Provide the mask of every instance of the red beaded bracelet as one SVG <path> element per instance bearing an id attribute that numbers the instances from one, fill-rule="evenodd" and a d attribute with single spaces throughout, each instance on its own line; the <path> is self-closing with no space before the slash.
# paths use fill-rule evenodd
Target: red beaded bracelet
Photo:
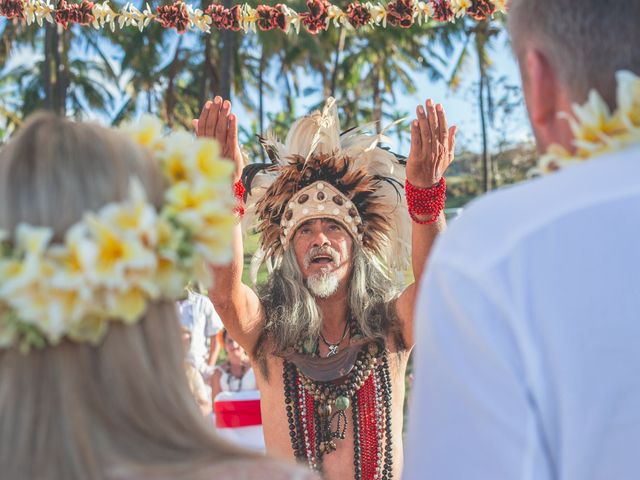
<path id="1" fill-rule="evenodd" d="M 405 186 L 405 190 L 409 214 L 415 223 L 423 225 L 431 224 L 435 223 L 445 207 L 446 195 L 446 182 L 443 176 L 440 181 L 434 186 L 427 188 L 419 188 L 414 186 L 407 180 Z M 429 215 L 433 218 L 426 220 L 419 220 L 416 215 L 423 216 Z"/>
<path id="2" fill-rule="evenodd" d="M 233 188 L 234 196 L 238 201 L 238 205 L 234 209 L 234 213 L 236 213 L 241 217 L 243 217 L 245 212 L 243 205 L 244 197 L 246 190 L 243 184 L 241 179 L 234 183 Z"/>

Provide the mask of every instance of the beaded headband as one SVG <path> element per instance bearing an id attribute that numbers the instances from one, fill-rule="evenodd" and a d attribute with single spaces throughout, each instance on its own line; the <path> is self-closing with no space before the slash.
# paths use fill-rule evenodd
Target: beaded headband
<path id="1" fill-rule="evenodd" d="M 362 243 L 364 229 L 361 218 L 353 203 L 345 196 L 327 182 L 319 181 L 299 191 L 291 200 L 281 222 L 281 243 L 286 249 L 289 241 L 299 225 L 311 219 L 326 218 L 332 219 L 342 225 L 357 242 Z"/>
<path id="2" fill-rule="evenodd" d="M 161 137 L 162 126 L 156 118 L 145 117 L 137 123 L 125 127 L 121 130 L 142 147 L 150 150 L 162 169 L 167 181 L 163 205 L 159 211 L 147 201 L 145 191 L 138 178 L 132 178 L 129 195 L 124 201 L 107 204 L 95 212 L 89 212 L 66 232 L 63 243 L 52 244 L 53 233 L 50 228 L 20 224 L 12 234 L 0 231 L 0 349 L 18 345 L 22 350 L 58 344 L 64 337 L 73 341 L 98 343 L 103 337 L 111 320 L 131 324 L 141 318 L 149 302 L 160 299 L 174 300 L 180 297 L 187 282 L 194 279 L 210 286 L 211 280 L 207 265 L 226 263 L 231 259 L 231 238 L 236 219 L 233 213 L 234 201 L 230 186 L 232 163 L 220 159 L 216 141 L 194 138 L 186 132 L 174 133 L 165 138 Z"/>

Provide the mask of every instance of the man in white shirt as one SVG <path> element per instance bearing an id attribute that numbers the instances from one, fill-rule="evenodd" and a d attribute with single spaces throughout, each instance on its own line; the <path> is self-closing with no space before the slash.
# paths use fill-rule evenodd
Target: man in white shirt
<path id="1" fill-rule="evenodd" d="M 211 376 L 214 370 L 220 347 L 217 342 L 215 337 L 223 326 L 221 320 L 208 297 L 188 289 L 188 295 L 186 299 L 178 303 L 177 307 L 182 327 L 190 332 L 190 341 L 186 360 L 193 364 L 206 380 Z"/>
<path id="2" fill-rule="evenodd" d="M 636 144 L 535 181 L 490 195 L 473 204 L 438 241 L 422 282 L 415 323 L 417 327 L 416 376 L 411 402 L 405 479 L 462 480 L 480 479 L 495 480 L 616 480 L 640 478 L 640 198 L 640 144 Z M 591 88 L 596 88 L 611 108 L 616 104 L 615 72 L 624 69 L 640 75 L 640 0 L 511 0 L 509 24 L 522 75 L 525 99 L 541 152 L 554 142 L 573 152 L 572 130 L 559 112 L 570 112 L 572 102 L 584 103 Z"/>

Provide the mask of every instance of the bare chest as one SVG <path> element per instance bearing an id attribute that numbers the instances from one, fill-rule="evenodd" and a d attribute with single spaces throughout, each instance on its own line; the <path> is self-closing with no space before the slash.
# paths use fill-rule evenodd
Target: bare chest
<path id="1" fill-rule="evenodd" d="M 311 467 L 321 467 L 326 480 L 358 478 L 369 478 L 374 465 L 379 465 L 381 473 L 386 466 L 387 478 L 399 478 L 402 465 L 402 446 L 403 410 L 405 391 L 405 376 L 407 352 L 388 354 L 389 392 L 382 395 L 382 390 L 378 384 L 378 404 L 381 409 L 376 412 L 375 405 L 368 405 L 360 393 L 352 398 L 342 415 L 334 416 L 328 430 L 338 433 L 343 432 L 342 438 L 331 438 L 335 450 L 323 451 L 321 465 L 316 465 L 315 457 L 320 448 L 318 426 L 322 419 L 317 410 L 320 404 L 308 396 L 305 398 L 303 389 L 285 394 L 286 378 L 283 359 L 272 357 L 267 360 L 268 378 L 258 372 L 257 379 L 262 398 L 261 404 L 265 442 L 268 452 L 281 458 L 292 459 L 296 458 Z M 373 382 L 364 383 L 363 389 L 374 387 Z M 388 414 L 384 411 L 386 404 Z"/>

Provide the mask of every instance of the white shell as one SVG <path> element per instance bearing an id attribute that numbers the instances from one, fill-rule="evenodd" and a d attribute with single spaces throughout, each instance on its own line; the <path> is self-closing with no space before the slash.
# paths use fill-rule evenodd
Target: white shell
<path id="1" fill-rule="evenodd" d="M 324 205 L 318 205 L 317 207 L 319 211 L 323 211 L 325 209 Z"/>
<path id="2" fill-rule="evenodd" d="M 302 211 L 303 216 L 304 215 L 307 215 L 309 212 L 308 208 L 304 208 Z"/>
<path id="3" fill-rule="evenodd" d="M 295 207 L 295 204 L 292 202 L 289 203 L 289 208 L 292 209 Z"/>
<path id="4" fill-rule="evenodd" d="M 338 208 L 335 208 L 332 213 L 335 215 L 338 215 L 340 212 Z"/>
<path id="5" fill-rule="evenodd" d="M 320 190 L 323 190 L 324 188 L 324 184 L 320 182 L 320 183 L 317 184 L 317 188 Z"/>
<path id="6" fill-rule="evenodd" d="M 355 233 L 357 233 L 357 228 L 356 226 L 352 226 L 352 231 Z"/>
<path id="7" fill-rule="evenodd" d="M 347 215 L 346 217 L 345 215 L 345 221 L 349 223 L 353 221 L 351 220 L 353 220 L 351 216 Z"/>

